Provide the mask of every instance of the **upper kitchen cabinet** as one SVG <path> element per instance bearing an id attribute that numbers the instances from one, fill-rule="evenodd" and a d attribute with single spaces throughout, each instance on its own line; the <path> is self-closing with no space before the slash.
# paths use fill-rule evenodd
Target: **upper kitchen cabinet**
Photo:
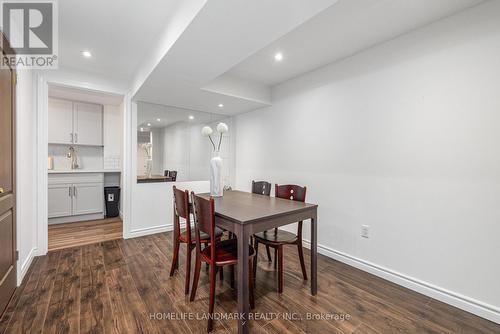
<path id="1" fill-rule="evenodd" d="M 49 99 L 48 108 L 48 139 L 49 143 L 58 144 L 74 144 L 73 118 L 73 102 L 65 100 L 53 99 Z"/>
<path id="2" fill-rule="evenodd" d="M 102 105 L 83 103 L 75 103 L 73 104 L 74 116 L 74 128 L 75 144 L 101 146 L 103 145 L 103 109 Z"/>
<path id="3" fill-rule="evenodd" d="M 49 127 L 48 140 L 50 144 L 70 144 L 100 146 L 103 146 L 103 109 L 102 105 L 96 104 L 78 102 L 74 102 L 66 100 L 50 98 L 48 111 L 49 119 Z"/>

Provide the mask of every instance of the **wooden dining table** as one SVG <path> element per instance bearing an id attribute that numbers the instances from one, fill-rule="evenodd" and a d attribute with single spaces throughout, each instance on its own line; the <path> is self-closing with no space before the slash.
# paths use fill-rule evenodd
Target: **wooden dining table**
<path id="1" fill-rule="evenodd" d="M 217 226 L 234 233 L 238 241 L 238 263 L 249 263 L 249 239 L 253 234 L 293 223 L 310 219 L 311 235 L 311 282 L 311 295 L 317 295 L 317 205 L 272 197 L 240 191 L 225 191 L 223 197 L 214 197 L 215 203 L 215 222 Z M 249 267 L 245 265 L 237 265 L 237 284 L 238 312 L 239 316 L 238 323 L 238 333 L 249 333 Z M 210 194 L 198 194 L 203 197 L 210 198 Z"/>

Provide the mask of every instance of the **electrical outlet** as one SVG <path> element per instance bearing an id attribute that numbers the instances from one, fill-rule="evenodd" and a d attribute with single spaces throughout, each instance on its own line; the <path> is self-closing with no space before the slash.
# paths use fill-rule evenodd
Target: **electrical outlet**
<path id="1" fill-rule="evenodd" d="M 369 238 L 369 230 L 370 226 L 368 225 L 362 225 L 361 228 L 361 236 L 365 238 Z"/>

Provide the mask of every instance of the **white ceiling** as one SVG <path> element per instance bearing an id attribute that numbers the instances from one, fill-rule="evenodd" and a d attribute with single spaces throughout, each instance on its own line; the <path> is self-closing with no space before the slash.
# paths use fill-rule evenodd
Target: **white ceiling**
<path id="1" fill-rule="evenodd" d="M 267 105 L 265 101 L 257 100 L 245 95 L 223 94 L 201 88 L 241 61 L 301 24 L 338 0 L 251 0 L 218 0 L 207 2 L 176 42 L 169 50 L 138 91 L 134 98 L 138 100 L 202 111 L 232 114 L 248 111 Z M 223 110 L 217 107 L 219 103 L 225 104 Z"/>
<path id="2" fill-rule="evenodd" d="M 165 28 L 169 24 L 182 2 L 177 0 L 120 1 L 111 0 L 65 0 L 58 1 L 59 17 L 59 67 L 76 69 L 101 75 L 111 79 L 131 81 L 141 64 L 151 53 Z M 82 58 L 81 50 L 89 50 L 94 55 L 90 59 Z"/>
<path id="3" fill-rule="evenodd" d="M 105 105 L 120 105 L 123 101 L 123 95 L 99 92 L 88 90 L 50 84 L 49 83 L 48 92 L 49 97 L 69 100 L 76 101 L 93 103 Z"/>
<path id="4" fill-rule="evenodd" d="M 143 128 L 144 132 L 152 128 L 160 128 L 175 124 L 180 122 L 184 122 L 192 124 L 204 124 L 218 121 L 228 116 L 223 115 L 203 112 L 202 112 L 167 106 L 142 102 L 138 102 L 137 111 L 137 129 Z M 193 116 L 195 119 L 189 119 L 189 116 Z"/>
<path id="5" fill-rule="evenodd" d="M 354 54 L 360 51 L 408 32 L 482 2 L 484 0 L 340 0 L 337 4 L 327 9 L 291 32 L 246 59 L 229 71 L 231 75 L 271 86 L 278 84 L 307 72 Z M 273 60 L 275 52 L 282 52 L 284 60 L 278 63 Z"/>
<path id="6" fill-rule="evenodd" d="M 190 113 L 194 110 L 229 115 L 245 112 L 272 104 L 271 91 L 273 86 L 322 66 L 339 60 L 482 2 L 483 0 L 224 0 L 159 0 L 118 2 L 110 0 L 65 0 L 59 2 L 60 66 L 91 72 L 128 83 L 135 93 L 134 100 L 176 107 L 181 112 Z M 95 56 L 86 60 L 79 54 L 82 49 L 89 49 Z M 281 63 L 274 62 L 274 53 L 281 51 L 285 57 Z M 225 108 L 219 108 L 218 103 L 223 103 Z"/>

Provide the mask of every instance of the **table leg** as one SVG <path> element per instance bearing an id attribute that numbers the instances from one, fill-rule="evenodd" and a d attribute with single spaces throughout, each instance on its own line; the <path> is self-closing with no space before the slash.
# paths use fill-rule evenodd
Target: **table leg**
<path id="1" fill-rule="evenodd" d="M 317 292 L 317 214 L 315 213 L 311 220 L 311 294 L 316 296 Z"/>
<path id="2" fill-rule="evenodd" d="M 238 298 L 238 312 L 240 316 L 238 323 L 238 334 L 245 334 L 249 333 L 248 315 L 249 313 L 249 268 L 248 264 L 249 260 L 249 235 L 246 230 L 245 227 L 241 225 L 237 227 L 236 232 L 238 246 L 238 264 L 237 268 L 238 282 L 237 292 Z"/>

